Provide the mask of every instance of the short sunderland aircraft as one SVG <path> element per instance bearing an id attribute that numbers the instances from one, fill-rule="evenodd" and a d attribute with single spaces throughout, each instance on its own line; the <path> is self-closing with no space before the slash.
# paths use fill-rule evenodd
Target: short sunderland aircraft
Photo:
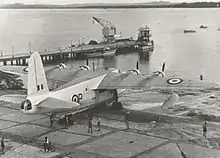
<path id="1" fill-rule="evenodd" d="M 103 104 L 112 102 L 112 106 L 121 109 L 122 105 L 118 100 L 118 89 L 133 89 L 137 90 L 141 89 L 164 88 L 166 89 L 169 88 L 181 90 L 182 89 L 196 90 L 200 90 L 211 89 L 219 86 L 216 84 L 204 82 L 197 82 L 190 80 L 181 78 L 173 77 L 165 77 L 164 72 L 165 64 L 163 64 L 162 70 L 154 73 L 150 75 L 143 75 L 136 69 L 130 70 L 127 72 L 121 73 L 116 69 L 112 69 L 112 71 L 102 72 L 95 72 L 89 73 L 80 77 L 75 77 L 73 76 L 71 81 L 66 83 L 52 91 L 49 90 L 45 73 L 41 59 L 39 53 L 35 52 L 31 55 L 29 60 L 28 69 L 28 79 L 27 94 L 19 99 L 24 99 L 21 104 L 21 112 L 26 114 L 30 114 L 63 113 L 67 115 L 71 113 L 79 113 Z M 168 106 L 169 102 L 172 104 L 178 100 L 178 98 L 175 94 L 168 98 L 168 102 L 164 103 L 163 106 Z M 13 94 L 10 101 L 13 102 Z"/>

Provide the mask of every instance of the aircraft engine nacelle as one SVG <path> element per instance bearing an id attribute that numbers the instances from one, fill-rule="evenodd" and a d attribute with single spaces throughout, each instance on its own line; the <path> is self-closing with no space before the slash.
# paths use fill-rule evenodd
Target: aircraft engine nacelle
<path id="1" fill-rule="evenodd" d="M 25 114 L 31 114 L 36 112 L 38 110 L 36 108 L 29 99 L 24 100 L 21 104 L 21 108 L 20 111 Z"/>
<path id="2" fill-rule="evenodd" d="M 7 89 L 8 87 L 7 81 L 5 79 L 1 79 L 0 82 L 0 88 L 3 89 Z"/>
<path id="3" fill-rule="evenodd" d="M 86 71 L 90 71 L 90 67 L 86 65 L 81 65 L 83 66 L 79 66 L 80 69 Z"/>
<path id="4" fill-rule="evenodd" d="M 60 69 L 66 69 L 67 67 L 64 63 L 60 63 L 60 64 L 56 66 Z"/>
<path id="5" fill-rule="evenodd" d="M 128 70 L 126 73 L 130 74 L 134 74 L 138 75 L 142 73 L 137 69 L 130 69 L 132 70 Z"/>
<path id="6" fill-rule="evenodd" d="M 166 101 L 165 100 L 161 106 L 162 109 L 169 109 L 174 108 L 172 107 L 176 105 L 175 104 L 179 101 L 179 97 L 177 93 L 172 93 L 174 94 L 170 94 L 172 95 L 168 97 Z"/>
<path id="7" fill-rule="evenodd" d="M 119 69 L 115 68 L 109 68 L 109 71 L 116 73 L 120 73 L 121 71 Z"/>
<path id="8" fill-rule="evenodd" d="M 163 71 L 157 71 L 153 73 L 161 77 L 164 77 L 165 75 Z"/>

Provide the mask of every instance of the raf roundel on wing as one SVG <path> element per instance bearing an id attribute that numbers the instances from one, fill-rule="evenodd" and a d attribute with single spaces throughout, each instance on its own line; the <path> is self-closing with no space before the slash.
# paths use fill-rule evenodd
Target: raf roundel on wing
<path id="1" fill-rule="evenodd" d="M 178 84 L 184 81 L 182 80 L 184 79 L 178 78 L 170 78 L 172 79 L 168 79 L 167 82 L 169 84 Z"/>

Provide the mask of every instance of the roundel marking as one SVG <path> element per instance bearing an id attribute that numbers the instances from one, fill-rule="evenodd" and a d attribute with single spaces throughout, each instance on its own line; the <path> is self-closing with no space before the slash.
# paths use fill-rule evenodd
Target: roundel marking
<path id="1" fill-rule="evenodd" d="M 168 79 L 167 82 L 169 84 L 178 84 L 184 81 L 182 80 L 184 79 L 178 78 L 170 78 L 172 79 Z"/>
<path id="2" fill-rule="evenodd" d="M 74 102 L 78 103 L 79 101 L 79 99 L 77 95 L 75 93 L 72 97 L 72 102 Z"/>
<path id="3" fill-rule="evenodd" d="M 28 67 L 26 67 L 24 68 L 23 69 L 24 72 L 28 72 Z"/>

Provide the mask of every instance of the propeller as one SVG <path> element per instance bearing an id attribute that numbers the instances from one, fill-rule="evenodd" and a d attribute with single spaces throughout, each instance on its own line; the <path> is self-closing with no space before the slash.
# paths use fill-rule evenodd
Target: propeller
<path id="1" fill-rule="evenodd" d="M 81 68 L 79 69 L 86 71 L 90 71 L 90 67 L 87 65 L 82 65 L 78 67 Z"/>
<path id="2" fill-rule="evenodd" d="M 165 61 L 162 66 L 162 67 L 161 71 L 157 71 L 153 73 L 159 76 L 161 75 L 163 78 L 165 76 L 165 72 L 164 74 L 165 68 Z"/>
<path id="3" fill-rule="evenodd" d="M 139 70 L 139 62 L 137 61 L 136 65 L 136 69 Z"/>
<path id="4" fill-rule="evenodd" d="M 165 61 L 162 66 L 162 72 L 166 71 L 165 70 Z"/>
<path id="5" fill-rule="evenodd" d="M 66 69 L 67 67 L 64 63 L 60 63 L 60 64 L 56 66 L 60 69 Z"/>

